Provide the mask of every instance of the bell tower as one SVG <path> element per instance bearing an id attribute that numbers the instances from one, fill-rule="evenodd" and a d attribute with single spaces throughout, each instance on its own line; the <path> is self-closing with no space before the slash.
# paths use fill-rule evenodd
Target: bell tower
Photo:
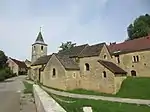
<path id="1" fill-rule="evenodd" d="M 40 30 L 40 31 L 35 42 L 35 43 L 32 44 L 32 52 L 31 61 L 32 63 L 36 61 L 39 57 L 47 55 L 47 45 L 44 41 L 41 31 L 41 27 Z"/>

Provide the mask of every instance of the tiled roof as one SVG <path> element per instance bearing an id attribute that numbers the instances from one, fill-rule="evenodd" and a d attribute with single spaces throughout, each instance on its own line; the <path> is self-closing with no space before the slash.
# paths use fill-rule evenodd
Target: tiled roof
<path id="1" fill-rule="evenodd" d="M 20 68 L 27 68 L 26 64 L 24 63 L 26 62 L 21 61 L 11 58 L 9 59 L 13 60 L 19 67 Z"/>
<path id="2" fill-rule="evenodd" d="M 74 59 L 71 59 L 68 55 L 64 55 L 56 54 L 55 55 L 57 58 L 61 63 L 64 67 L 65 69 L 70 70 L 79 70 L 79 67 L 77 63 L 72 60 Z"/>
<path id="3" fill-rule="evenodd" d="M 79 56 L 80 57 L 84 57 L 97 56 L 99 55 L 102 49 L 105 44 L 106 43 L 101 43 L 99 44 L 94 45 L 90 46 L 87 46 L 82 52 Z"/>
<path id="4" fill-rule="evenodd" d="M 65 55 L 67 55 L 71 57 L 78 56 L 83 50 L 87 45 L 88 47 L 88 44 L 83 44 L 85 45 L 76 46 L 68 50 L 63 51 L 59 51 L 58 54 Z"/>
<path id="5" fill-rule="evenodd" d="M 98 60 L 98 62 L 108 69 L 112 72 L 117 76 L 118 75 L 122 75 L 120 74 L 125 75 L 128 73 L 121 68 L 112 62 L 102 60 Z"/>
<path id="6" fill-rule="evenodd" d="M 47 64 L 47 63 L 51 57 L 53 55 L 45 55 L 47 56 L 43 56 L 37 59 L 31 66 L 42 65 Z"/>
<path id="7" fill-rule="evenodd" d="M 109 51 L 113 54 L 118 53 L 118 54 L 132 52 L 144 50 L 149 50 L 150 48 L 150 34 L 149 36 L 137 39 L 131 40 L 124 42 L 116 44 L 109 45 L 108 47 Z"/>

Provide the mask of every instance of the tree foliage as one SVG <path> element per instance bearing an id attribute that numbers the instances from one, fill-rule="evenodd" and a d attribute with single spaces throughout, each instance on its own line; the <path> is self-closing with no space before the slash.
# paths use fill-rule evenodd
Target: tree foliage
<path id="1" fill-rule="evenodd" d="M 64 50 L 62 51 L 67 50 L 74 47 L 76 44 L 77 43 L 73 43 L 70 41 L 65 42 L 67 43 L 62 43 L 60 47 L 58 47 L 62 49 L 60 50 Z"/>
<path id="2" fill-rule="evenodd" d="M 4 68 L 6 65 L 7 57 L 4 52 L 0 50 L 0 68 Z"/>
<path id="3" fill-rule="evenodd" d="M 129 25 L 127 29 L 128 37 L 130 37 L 126 40 L 132 40 L 138 38 L 140 38 L 146 36 L 150 33 L 150 15 L 148 14 L 144 14 L 146 15 L 142 15 L 135 19 L 134 22 Z"/>

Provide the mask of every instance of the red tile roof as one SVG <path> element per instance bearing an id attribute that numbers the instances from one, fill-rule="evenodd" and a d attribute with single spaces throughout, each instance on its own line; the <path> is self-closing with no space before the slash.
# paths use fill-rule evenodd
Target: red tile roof
<path id="1" fill-rule="evenodd" d="M 27 68 L 26 64 L 25 63 L 25 62 L 14 59 L 10 58 L 12 60 L 21 68 Z"/>
<path id="2" fill-rule="evenodd" d="M 116 44 L 112 44 L 108 46 L 109 51 L 113 54 L 113 53 L 117 52 L 116 53 L 118 52 L 119 53 L 124 53 L 133 52 L 137 51 L 146 50 L 150 49 L 150 34 L 149 36 L 137 39 L 124 42 Z"/>

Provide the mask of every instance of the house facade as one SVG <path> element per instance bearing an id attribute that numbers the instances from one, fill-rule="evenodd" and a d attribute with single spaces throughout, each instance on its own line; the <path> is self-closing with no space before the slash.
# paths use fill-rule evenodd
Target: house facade
<path id="1" fill-rule="evenodd" d="M 7 63 L 9 68 L 10 68 L 10 71 L 11 69 L 13 73 L 17 75 L 20 75 L 27 74 L 27 67 L 25 63 L 25 62 L 11 58 L 9 58 L 6 63 Z"/>
<path id="2" fill-rule="evenodd" d="M 47 55 L 47 43 L 46 45 L 42 36 L 41 32 L 40 32 L 35 42 L 32 46 L 32 62 L 29 77 L 33 80 L 38 81 L 44 85 L 54 88 L 65 90 L 70 90 L 82 88 L 83 89 L 92 90 L 101 92 L 106 93 L 110 93 L 114 94 L 118 92 L 124 79 L 128 76 L 132 76 L 149 77 L 150 75 L 149 63 L 148 58 L 150 54 L 149 47 L 150 49 L 150 40 L 147 36 L 141 39 L 133 40 L 117 44 L 106 45 L 106 43 L 101 43 L 93 45 L 83 44 L 85 45 L 76 46 L 68 50 L 62 51 L 57 52 L 59 53 L 54 53 L 50 55 Z M 139 44 L 141 42 L 146 44 Z"/>

